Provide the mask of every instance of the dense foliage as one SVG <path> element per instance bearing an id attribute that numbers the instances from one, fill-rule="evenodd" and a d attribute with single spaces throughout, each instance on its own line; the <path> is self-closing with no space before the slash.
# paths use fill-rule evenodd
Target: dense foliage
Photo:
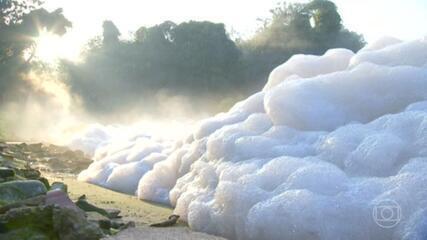
<path id="1" fill-rule="evenodd" d="M 104 25 L 104 31 L 103 38 L 94 39 L 91 43 L 84 63 L 77 64 L 69 63 L 64 64 L 69 74 L 69 83 L 74 91 L 83 97 L 88 106 L 93 110 L 101 111 L 114 109 L 118 105 L 125 105 L 137 98 L 147 101 L 161 89 L 178 94 L 189 94 L 196 93 L 205 94 L 209 92 L 216 93 L 223 92 L 230 88 L 230 84 L 238 84 L 232 79 L 239 59 L 239 50 L 233 41 L 228 37 L 223 24 L 216 24 L 209 22 L 189 22 L 178 24 L 167 22 L 148 28 L 143 27 L 137 30 L 133 41 L 118 41 L 119 32 L 112 22 L 106 21 Z"/>
<path id="2" fill-rule="evenodd" d="M 71 23 L 63 15 L 61 9 L 51 12 L 39 7 L 42 1 L 36 0 L 0 0 L 0 139 L 10 135 L 10 128 L 8 124 L 17 124 L 6 120 L 11 114 L 19 116 L 23 111 L 22 107 L 23 103 L 30 101 L 29 97 L 34 90 L 30 84 L 26 79 L 25 75 L 35 67 L 35 65 L 32 60 L 36 49 L 35 40 L 42 30 L 48 31 L 60 35 L 65 34 L 67 28 L 71 27 Z"/>
<path id="3" fill-rule="evenodd" d="M 189 97 L 193 110 L 206 110 L 207 103 L 217 105 L 214 111 L 227 107 L 238 98 L 242 98 L 260 88 L 265 82 L 270 71 L 296 53 L 315 54 L 322 54 L 329 48 L 344 47 L 356 51 L 365 44 L 362 36 L 348 30 L 342 24 L 341 18 L 334 3 L 326 0 L 314 0 L 305 4 L 283 4 L 272 10 L 270 18 L 264 20 L 264 24 L 251 39 L 235 40 L 231 39 L 223 23 L 188 21 L 179 24 L 169 21 L 150 27 L 141 27 L 135 31 L 133 38 L 125 40 L 120 38 L 120 31 L 112 21 L 104 21 L 103 26 L 103 35 L 93 38 L 87 45 L 81 62 L 62 61 L 59 74 L 70 88 L 73 95 L 81 99 L 84 107 L 92 112 L 112 114 L 118 110 L 129 111 L 130 107 L 151 111 L 166 100 L 165 96 Z M 72 25 L 63 15 L 61 8 L 51 13 L 40 7 L 40 0 L 0 0 L 0 90 L 0 99 L 3 103 L 10 99 L 25 99 L 28 88 L 22 78 L 23 74 L 38 66 L 32 59 L 35 48 L 35 40 L 42 29 L 61 35 Z"/>
<path id="4" fill-rule="evenodd" d="M 243 72 L 246 79 L 253 79 L 253 81 L 260 81 L 264 85 L 267 74 L 276 66 L 284 62 L 293 55 L 298 53 L 320 55 L 329 49 L 334 48 L 346 48 L 355 51 L 357 51 L 365 45 L 365 41 L 361 35 L 350 31 L 343 26 L 341 18 L 334 3 L 326 0 L 314 0 L 306 4 L 288 4 L 284 3 L 271 10 L 271 18 L 264 20 L 264 26 L 260 28 L 254 37 L 242 43 L 241 48 L 243 55 L 243 61 L 245 68 Z"/>
<path id="5" fill-rule="evenodd" d="M 159 91 L 167 91 L 173 94 L 196 97 L 215 96 L 219 99 L 238 93 L 247 94 L 260 88 L 265 82 L 269 72 L 276 66 L 287 60 L 291 56 L 298 53 L 313 54 L 323 54 L 327 49 L 341 47 L 357 51 L 365 44 L 362 36 L 348 30 L 342 24 L 341 18 L 334 3 L 324 0 L 315 0 L 306 4 L 283 4 L 272 10 L 271 16 L 251 39 L 235 42 L 227 34 L 224 24 L 190 21 L 179 24 L 169 21 L 150 27 L 141 27 L 135 32 L 133 40 L 119 41 L 120 31 L 111 21 L 105 21 L 103 25 L 104 31 L 103 36 L 94 39 L 88 44 L 84 63 L 75 63 L 65 62 L 63 66 L 68 76 L 68 83 L 81 98 L 88 108 L 93 111 L 110 112 L 133 103 L 151 105 L 159 98 L 154 98 Z"/>
<path id="6" fill-rule="evenodd" d="M 42 29 L 61 35 L 65 34 L 66 28 L 71 27 L 71 23 L 63 15 L 61 9 L 51 12 L 45 11 L 47 10 L 40 8 L 41 1 L 37 0 L 24 1 L 22 0 L 0 0 L 0 90 L 0 104 L 11 98 L 17 98 L 25 94 L 25 83 L 22 79 L 22 74 L 29 70 L 30 66 L 30 62 L 34 54 L 35 46 L 35 39 L 39 34 Z"/>

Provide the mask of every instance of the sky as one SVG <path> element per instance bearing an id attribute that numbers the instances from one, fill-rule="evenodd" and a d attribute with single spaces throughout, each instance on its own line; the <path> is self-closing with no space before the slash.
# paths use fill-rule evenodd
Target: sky
<path id="1" fill-rule="evenodd" d="M 76 51 L 90 38 L 102 32 L 102 21 L 111 19 L 118 27 L 124 36 L 128 36 L 142 26 L 151 26 L 167 20 L 171 20 L 177 23 L 190 20 L 205 20 L 225 23 L 229 31 L 243 37 L 250 37 L 261 24 L 257 19 L 269 17 L 269 10 L 277 5 L 278 0 L 188 0 L 122 0 L 118 1 L 102 0 L 46 0 L 44 7 L 50 10 L 58 8 L 63 8 L 65 16 L 74 23 L 73 29 L 57 44 L 62 54 L 69 58 L 75 57 Z M 427 0 L 334 0 L 342 17 L 344 25 L 349 29 L 363 34 L 367 41 L 371 42 L 382 36 L 393 36 L 403 40 L 409 40 L 423 37 L 427 35 L 425 24 L 427 20 Z M 55 46 L 50 41 L 46 47 L 52 50 Z M 290 2 L 308 2 L 305 0 L 291 0 Z"/>

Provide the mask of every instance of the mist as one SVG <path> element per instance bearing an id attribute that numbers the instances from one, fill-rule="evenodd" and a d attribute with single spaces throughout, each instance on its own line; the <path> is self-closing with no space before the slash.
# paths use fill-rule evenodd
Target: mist
<path id="1" fill-rule="evenodd" d="M 121 30 L 107 18 L 102 25 L 103 31 L 102 36 L 94 36 L 85 46 L 78 61 L 59 59 L 53 62 L 47 62 L 35 55 L 37 46 L 37 30 L 33 38 L 27 38 L 24 47 L 13 49 L 14 42 L 4 46 L 13 52 L 6 52 L 2 61 L 0 84 L 2 88 L 0 110 L 0 130 L 5 139 L 55 142 L 65 144 L 75 132 L 93 124 L 112 125 L 132 125 L 144 122 L 163 122 L 166 126 L 178 122 L 186 123 L 199 120 L 226 111 L 237 102 L 256 92 L 265 85 L 270 71 L 296 53 L 322 54 L 330 48 L 344 47 L 357 52 L 365 43 L 362 36 L 345 28 L 334 4 L 317 5 L 313 3 L 308 4 L 283 4 L 272 10 L 271 17 L 267 18 L 254 36 L 246 40 L 231 38 L 224 24 L 205 21 L 192 21 L 177 23 L 166 21 L 153 26 L 142 26 L 135 30 L 128 39 L 121 38 Z M 22 32 L 28 32 L 28 27 L 37 26 L 34 22 L 47 23 L 44 30 L 62 35 L 73 25 L 62 14 L 60 9 L 50 13 L 42 9 L 7 30 L 22 40 Z M 49 42 L 43 44 L 45 52 Z M 314 24 L 310 16 L 316 16 Z M 329 10 L 321 13 L 322 8 Z"/>
<path id="2" fill-rule="evenodd" d="M 8 89 L 9 96 L 0 104 L 1 126 L 5 133 L 5 139 L 13 141 L 40 142 L 48 142 L 63 145 L 68 144 L 75 135 L 96 124 L 116 126 L 129 126 L 151 128 L 150 132 L 162 132 L 158 135 L 174 137 L 182 136 L 183 130 L 196 121 L 207 117 L 219 111 L 218 102 L 208 98 L 201 102 L 194 103 L 194 99 L 188 96 L 174 95 L 165 90 L 160 90 L 154 94 L 149 101 L 136 97 L 126 99 L 134 104 L 130 104 L 117 97 L 109 100 L 119 104 L 127 105 L 124 107 L 112 109 L 108 112 L 91 112 L 83 104 L 80 96 L 72 92 L 69 86 L 65 84 L 59 72 L 51 69 L 40 69 L 20 75 L 22 81 L 15 90 Z M 224 103 L 223 108 L 228 106 Z"/>
<path id="3" fill-rule="evenodd" d="M 73 26 L 60 9 L 50 12 L 44 9 L 40 1 L 9 0 L 0 2 L 0 171 L 0 189 L 7 189 L 25 184 L 41 189 L 35 205 L 27 197 L 13 203 L 12 191 L 0 195 L 1 234 L 20 234 L 29 229 L 40 235 L 78 234 L 113 235 L 120 231 L 133 231 L 138 237 L 155 230 L 151 227 L 176 225 L 178 219 L 184 222 L 170 229 L 202 232 L 237 240 L 304 239 L 380 239 L 425 239 L 427 222 L 427 150 L 427 37 L 408 41 L 386 36 L 367 45 L 363 35 L 345 27 L 335 2 L 327 0 L 278 4 L 252 36 L 242 39 L 227 31 L 228 27 L 220 22 L 190 20 L 185 22 L 162 21 L 150 26 L 140 26 L 127 35 L 108 18 L 101 24 L 102 34 L 93 36 L 82 49 L 78 60 L 62 59 L 56 43 Z M 46 223 L 33 226 L 12 226 L 20 215 L 22 209 L 49 211 Z M 107 218 L 79 228 L 73 223 L 90 221 L 87 206 Z M 158 215 L 153 206 L 165 212 L 167 220 L 147 226 L 151 215 Z M 57 216 L 58 211 L 72 211 L 82 219 L 69 221 L 74 215 Z M 67 230 L 57 229 L 56 217 L 70 225 Z M 117 206 L 118 210 L 107 210 L 91 205 L 92 201 L 105 207 Z M 99 239 L 95 237 L 70 237 L 70 239 Z M 169 232 L 163 228 L 158 230 L 165 237 Z"/>

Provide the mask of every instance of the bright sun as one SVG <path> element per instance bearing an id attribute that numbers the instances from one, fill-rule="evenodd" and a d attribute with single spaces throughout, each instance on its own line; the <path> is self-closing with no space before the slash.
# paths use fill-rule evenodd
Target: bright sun
<path id="1" fill-rule="evenodd" d="M 71 60 L 78 60 L 81 45 L 78 40 L 73 38 L 69 35 L 60 36 L 50 33 L 46 31 L 42 31 L 35 41 L 36 43 L 35 57 L 44 62 L 52 63 L 56 61 L 61 58 Z"/>
<path id="2" fill-rule="evenodd" d="M 36 48 L 35 57 L 36 57 L 43 61 L 48 62 L 53 62 L 61 57 L 62 57 L 61 50 L 62 46 L 61 45 L 61 41 L 60 37 L 55 35 L 44 31 L 39 34 L 41 35 L 36 39 Z"/>

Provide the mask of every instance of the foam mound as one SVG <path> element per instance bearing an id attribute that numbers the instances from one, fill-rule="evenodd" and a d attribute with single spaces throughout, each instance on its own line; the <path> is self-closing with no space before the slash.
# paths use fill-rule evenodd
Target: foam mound
<path id="1" fill-rule="evenodd" d="M 179 215 L 195 230 L 221 235 L 233 239 L 355 239 L 427 239 L 427 39 L 405 42 L 391 38 L 384 38 L 355 53 L 344 49 L 331 49 L 322 56 L 296 55 L 273 71 L 264 89 L 236 105 L 227 112 L 205 120 L 186 138 L 176 142 L 162 142 L 143 135 L 136 135 L 120 141 L 111 141 L 111 136 L 98 127 L 75 141 L 74 145 L 94 154 L 95 162 L 79 175 L 79 179 L 120 191 L 135 194 L 142 199 L 171 204 Z"/>

